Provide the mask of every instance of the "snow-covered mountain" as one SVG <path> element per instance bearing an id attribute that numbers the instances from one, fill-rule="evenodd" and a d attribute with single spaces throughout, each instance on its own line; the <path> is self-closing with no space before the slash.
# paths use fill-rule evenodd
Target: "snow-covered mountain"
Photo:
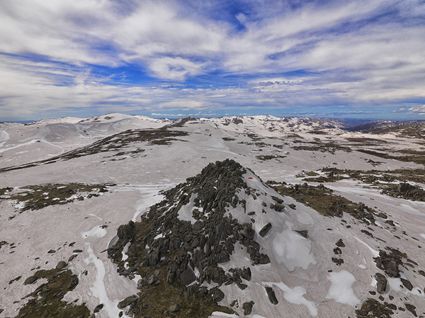
<path id="1" fill-rule="evenodd" d="M 383 133 L 345 131 L 338 122 L 264 116 L 231 117 L 169 121 L 115 114 L 94 118 L 49 120 L 30 124 L 0 124 L 0 271 L 0 317 L 285 317 L 419 317 L 425 315 L 425 257 L 422 252 L 425 245 L 425 151 L 422 137 Z"/>
<path id="2" fill-rule="evenodd" d="M 407 137 L 411 136 L 421 138 L 425 138 L 425 120 L 419 120 L 417 121 L 407 121 L 403 122 L 393 121 L 379 121 L 366 124 L 358 126 L 352 127 L 351 130 L 356 131 L 360 131 L 365 133 L 370 132 L 368 133 L 380 134 L 393 133 L 399 136 L 403 136 Z"/>

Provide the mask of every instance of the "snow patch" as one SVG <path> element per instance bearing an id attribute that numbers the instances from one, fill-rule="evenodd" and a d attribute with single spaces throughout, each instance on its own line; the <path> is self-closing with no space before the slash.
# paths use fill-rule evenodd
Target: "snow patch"
<path id="1" fill-rule="evenodd" d="M 25 206 L 25 202 L 22 202 L 22 201 L 14 205 L 15 208 L 20 210 L 24 208 Z"/>
<path id="2" fill-rule="evenodd" d="M 92 287 L 91 286 L 90 290 L 93 296 L 99 299 L 99 303 L 104 304 L 104 309 L 109 317 L 118 317 L 120 311 L 117 307 L 118 301 L 114 301 L 110 300 L 107 294 L 105 285 L 104 281 L 105 273 L 105 267 L 102 261 L 94 254 L 93 250 L 90 245 L 91 244 L 86 243 L 88 256 L 84 261 L 87 264 L 93 263 L 96 268 L 96 277 Z"/>
<path id="3" fill-rule="evenodd" d="M 179 220 L 183 221 L 187 221 L 193 224 L 197 221 L 196 220 L 193 216 L 193 209 L 195 208 L 194 204 L 194 200 L 196 196 L 192 195 L 191 199 L 190 199 L 189 203 L 181 207 L 179 211 L 177 216 Z"/>
<path id="4" fill-rule="evenodd" d="M 158 203 L 163 199 L 163 195 L 159 194 L 159 191 L 165 187 L 165 185 L 159 184 L 157 185 L 147 185 L 139 186 L 139 191 L 142 195 L 143 196 L 138 203 L 137 208 L 136 206 L 136 211 L 133 216 L 132 221 L 136 222 L 139 216 L 145 212 L 152 206 L 157 203 Z"/>
<path id="5" fill-rule="evenodd" d="M 339 272 L 333 272 L 329 273 L 328 278 L 331 283 L 328 293 L 327 298 L 336 300 L 336 302 L 349 305 L 354 306 L 360 303 L 360 301 L 355 294 L 352 288 L 352 286 L 356 280 L 354 276 L 349 272 L 344 270 Z"/>
<path id="6" fill-rule="evenodd" d="M 154 240 L 156 240 L 164 237 L 163 233 L 161 233 L 157 234 L 154 238 Z"/>
<path id="7" fill-rule="evenodd" d="M 285 300 L 291 303 L 299 305 L 303 305 L 306 306 L 311 316 L 317 316 L 318 312 L 317 308 L 315 303 L 306 299 L 305 300 L 304 294 L 306 293 L 306 289 L 304 287 L 298 286 L 291 288 L 281 282 L 277 283 L 264 283 L 267 285 L 273 285 L 277 287 L 281 290 L 283 291 Z"/>
<path id="8" fill-rule="evenodd" d="M 104 237 L 107 233 L 107 231 L 103 228 L 99 226 L 96 226 L 94 227 L 88 231 L 84 232 L 81 233 L 81 236 L 86 239 L 86 238 L 91 237 L 100 238 Z"/>
<path id="9" fill-rule="evenodd" d="M 272 242 L 272 246 L 274 254 L 276 255 L 276 259 L 286 266 L 289 271 L 294 271 L 298 266 L 306 270 L 311 264 L 315 264 L 316 262 L 311 252 L 311 242 L 295 232 L 291 230 L 285 230 L 275 236 Z"/>

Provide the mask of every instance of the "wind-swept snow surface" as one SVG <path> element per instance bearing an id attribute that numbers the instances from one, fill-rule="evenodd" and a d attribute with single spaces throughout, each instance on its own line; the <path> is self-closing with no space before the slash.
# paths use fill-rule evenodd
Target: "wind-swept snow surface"
<path id="1" fill-rule="evenodd" d="M 187 119 L 180 121 L 156 120 L 141 116 L 109 114 L 92 118 L 66 118 L 47 120 L 25 125 L 16 123 L 0 124 L 0 287 L 0 317 L 19 317 L 19 311 L 27 308 L 31 294 L 48 281 L 45 277 L 35 280 L 34 275 L 66 269 L 78 278 L 63 299 L 66 303 L 84 305 L 90 313 L 100 318 L 119 317 L 244 317 L 257 318 L 300 317 L 405 318 L 425 316 L 425 229 L 425 146 L 417 126 L 346 132 L 340 123 L 332 121 L 262 116 Z M 91 185 L 100 191 L 82 193 L 77 189 Z"/>

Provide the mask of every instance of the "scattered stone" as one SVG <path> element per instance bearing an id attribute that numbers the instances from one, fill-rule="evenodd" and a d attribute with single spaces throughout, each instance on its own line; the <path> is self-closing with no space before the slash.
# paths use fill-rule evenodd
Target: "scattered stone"
<path id="1" fill-rule="evenodd" d="M 119 302 L 117 306 L 119 309 L 123 309 L 129 306 L 134 303 L 138 300 L 138 296 L 136 295 L 132 295 L 125 298 L 125 299 Z"/>
<path id="2" fill-rule="evenodd" d="M 306 230 L 297 230 L 294 232 L 296 232 L 302 236 L 307 239 L 308 237 L 308 231 Z"/>
<path id="3" fill-rule="evenodd" d="M 341 247 L 345 247 L 345 245 L 342 239 L 340 239 L 336 242 L 336 246 Z"/>
<path id="4" fill-rule="evenodd" d="M 58 262 L 58 263 L 56 267 L 56 269 L 60 270 L 66 267 L 67 267 L 67 263 L 63 261 L 62 261 Z"/>
<path id="5" fill-rule="evenodd" d="M 276 204 L 278 203 L 274 204 L 270 205 L 272 206 L 269 206 L 277 212 L 283 212 L 285 208 L 284 205 L 280 204 Z"/>
<path id="6" fill-rule="evenodd" d="M 266 236 L 271 229 L 272 228 L 272 224 L 270 223 L 268 223 L 260 230 L 259 235 L 262 237 Z"/>
<path id="7" fill-rule="evenodd" d="M 332 260 L 337 266 L 339 266 L 343 264 L 344 262 L 344 260 L 340 258 L 337 258 L 333 257 Z"/>
<path id="8" fill-rule="evenodd" d="M 342 254 L 342 250 L 338 247 L 337 247 L 333 249 L 334 254 L 337 255 L 341 255 Z"/>
<path id="9" fill-rule="evenodd" d="M 253 307 L 255 303 L 254 301 L 251 301 L 243 303 L 242 307 L 244 311 L 244 315 L 250 315 L 252 312 Z"/>
<path id="10" fill-rule="evenodd" d="M 10 285 L 15 282 L 20 280 L 22 276 L 18 276 L 14 278 L 15 279 L 10 280 L 8 284 Z"/>
<path id="11" fill-rule="evenodd" d="M 215 287 L 208 291 L 208 293 L 213 302 L 217 303 L 224 299 L 224 293 L 217 287 Z"/>
<path id="12" fill-rule="evenodd" d="M 94 309 L 94 313 L 98 313 L 99 311 L 103 309 L 104 305 L 102 304 L 97 305 Z"/>
<path id="13" fill-rule="evenodd" d="M 405 305 L 406 309 L 410 312 L 416 317 L 417 317 L 416 308 L 417 307 L 413 305 L 408 303 L 405 303 Z"/>
<path id="14" fill-rule="evenodd" d="M 400 278 L 401 281 L 404 287 L 408 289 L 410 292 L 413 288 L 413 285 L 412 284 L 409 280 L 402 278 Z"/>
<path id="15" fill-rule="evenodd" d="M 8 245 L 9 243 L 5 241 L 0 241 L 0 251 L 1 249 L 4 245 Z"/>
<path id="16" fill-rule="evenodd" d="M 383 294 L 385 293 L 387 286 L 387 281 L 386 277 L 382 274 L 380 273 L 376 273 L 375 276 L 375 278 L 377 282 L 377 289 L 378 293 Z"/>
<path id="17" fill-rule="evenodd" d="M 276 305 L 278 304 L 278 300 L 277 300 L 276 296 L 272 287 L 267 287 L 269 286 L 265 287 L 266 291 L 267 294 L 269 299 L 272 304 Z"/>

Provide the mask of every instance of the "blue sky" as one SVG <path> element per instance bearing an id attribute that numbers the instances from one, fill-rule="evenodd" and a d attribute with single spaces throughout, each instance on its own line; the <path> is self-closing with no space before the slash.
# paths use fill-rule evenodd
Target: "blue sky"
<path id="1" fill-rule="evenodd" d="M 156 116 L 189 115 L 207 116 L 233 114 L 305 115 L 331 117 L 410 119 L 425 119 L 425 0 L 271 1 L 260 0 L 238 1 L 209 1 L 187 0 L 183 1 L 89 0 L 1 0 L 0 5 L 0 120 L 22 120 L 70 116 L 87 116 L 115 112 Z"/>

